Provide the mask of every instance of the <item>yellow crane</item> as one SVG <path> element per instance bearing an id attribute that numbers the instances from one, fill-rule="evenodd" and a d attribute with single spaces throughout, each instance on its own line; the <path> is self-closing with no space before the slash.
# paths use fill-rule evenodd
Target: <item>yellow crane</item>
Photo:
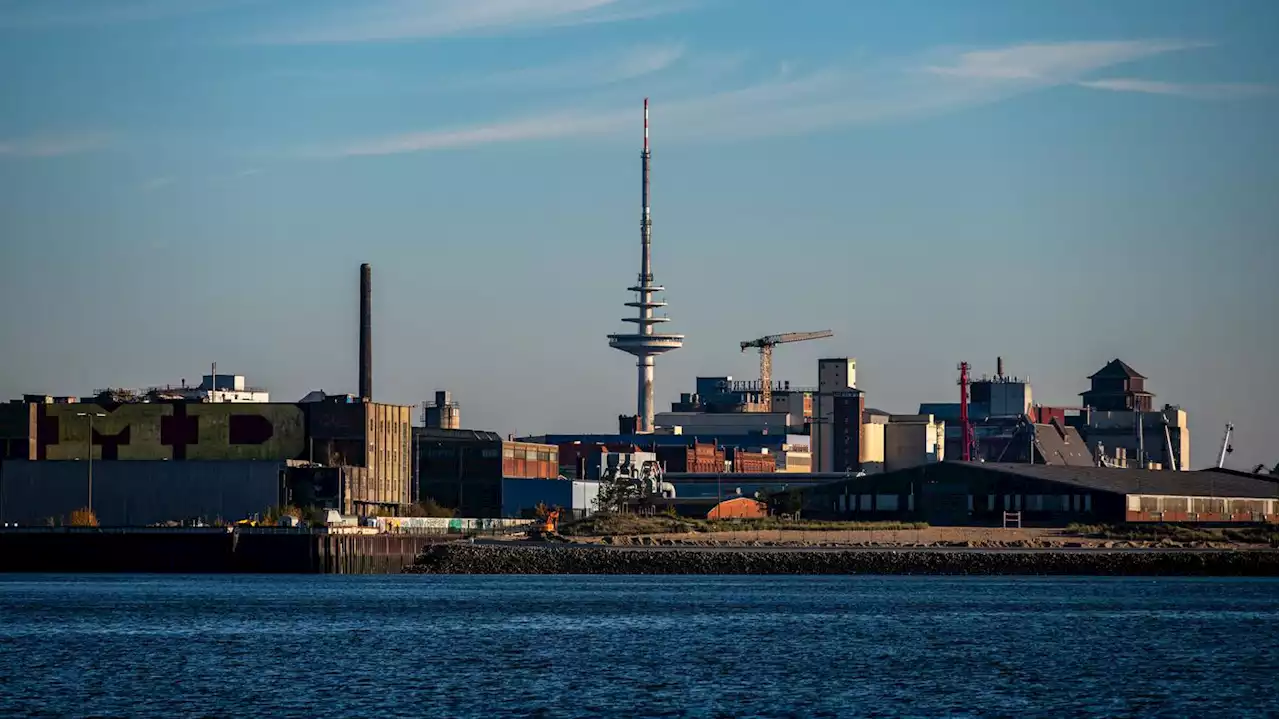
<path id="1" fill-rule="evenodd" d="M 772 394 L 771 390 L 772 372 L 772 355 L 773 347 L 779 344 L 827 338 L 834 335 L 830 329 L 812 332 L 796 332 L 766 336 L 754 340 L 741 342 L 740 347 L 743 352 L 750 348 L 758 348 L 760 357 L 761 402 L 764 407 L 765 411 L 772 411 Z"/>

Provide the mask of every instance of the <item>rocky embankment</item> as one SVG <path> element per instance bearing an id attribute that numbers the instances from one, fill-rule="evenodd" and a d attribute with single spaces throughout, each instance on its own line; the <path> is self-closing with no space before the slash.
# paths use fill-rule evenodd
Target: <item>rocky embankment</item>
<path id="1" fill-rule="evenodd" d="M 922 550 L 686 549 L 625 549 L 573 546 L 544 547 L 536 546 L 442 545 L 428 548 L 406 572 L 429 574 L 810 574 L 1013 575 L 1256 576 L 1277 577 L 1277 554 L 1275 550 L 1241 551 L 1111 551 L 1099 550 L 1055 551 Z"/>

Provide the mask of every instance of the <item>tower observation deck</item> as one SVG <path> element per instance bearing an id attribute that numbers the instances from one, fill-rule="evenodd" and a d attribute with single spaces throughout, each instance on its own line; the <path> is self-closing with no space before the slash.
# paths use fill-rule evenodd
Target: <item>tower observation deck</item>
<path id="1" fill-rule="evenodd" d="M 639 433 L 653 432 L 654 404 L 654 360 L 656 356 L 682 347 L 684 335 L 657 333 L 654 326 L 670 321 L 668 317 L 655 315 L 654 311 L 668 304 L 656 296 L 666 289 L 654 283 L 651 259 L 651 222 L 649 196 L 650 178 L 650 155 L 648 131 L 648 98 L 644 99 L 644 137 L 642 155 L 641 269 L 636 285 L 627 289 L 637 294 L 636 300 L 624 304 L 628 307 L 636 308 L 638 315 L 622 319 L 637 325 L 635 333 L 608 335 L 609 346 L 637 357 L 638 376 L 637 425 Z"/>

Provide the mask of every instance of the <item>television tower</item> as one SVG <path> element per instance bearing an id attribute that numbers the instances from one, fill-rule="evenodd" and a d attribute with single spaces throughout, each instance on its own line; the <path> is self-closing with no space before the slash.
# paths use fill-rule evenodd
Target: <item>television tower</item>
<path id="1" fill-rule="evenodd" d="M 623 318 L 624 322 L 636 323 L 637 331 L 633 334 L 612 334 L 608 336 L 610 346 L 637 357 L 638 375 L 637 430 L 640 434 L 653 432 L 654 406 L 654 359 L 657 355 L 683 347 L 683 335 L 654 333 L 654 324 L 669 322 L 668 316 L 654 316 L 654 310 L 666 306 L 666 302 L 656 298 L 656 294 L 665 291 L 664 287 L 654 284 L 651 259 L 651 223 L 649 197 L 650 175 L 650 156 L 648 130 L 648 98 L 644 99 L 644 135 L 642 155 L 642 168 L 641 269 L 636 285 L 627 289 L 638 294 L 637 299 L 624 305 L 638 309 L 637 317 Z"/>

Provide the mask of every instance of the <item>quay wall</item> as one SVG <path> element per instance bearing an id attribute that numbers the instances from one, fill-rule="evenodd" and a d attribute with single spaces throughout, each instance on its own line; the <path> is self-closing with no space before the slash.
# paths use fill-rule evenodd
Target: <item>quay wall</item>
<path id="1" fill-rule="evenodd" d="M 285 530 L 252 531 L 202 530 L 129 530 L 56 528 L 0 531 L 0 572 L 91 573 L 276 573 L 395 574 L 410 565 L 429 543 L 447 541 L 445 537 L 384 534 L 371 535 L 292 532 Z"/>
<path id="2" fill-rule="evenodd" d="M 702 574 L 748 575 L 795 574 L 1019 575 L 1205 576 L 1277 576 L 1277 552 L 1273 550 L 1031 550 L 865 549 L 843 550 L 807 549 L 730 549 L 551 547 L 472 545 L 440 545 L 431 547 L 405 572 L 429 574 Z"/>

